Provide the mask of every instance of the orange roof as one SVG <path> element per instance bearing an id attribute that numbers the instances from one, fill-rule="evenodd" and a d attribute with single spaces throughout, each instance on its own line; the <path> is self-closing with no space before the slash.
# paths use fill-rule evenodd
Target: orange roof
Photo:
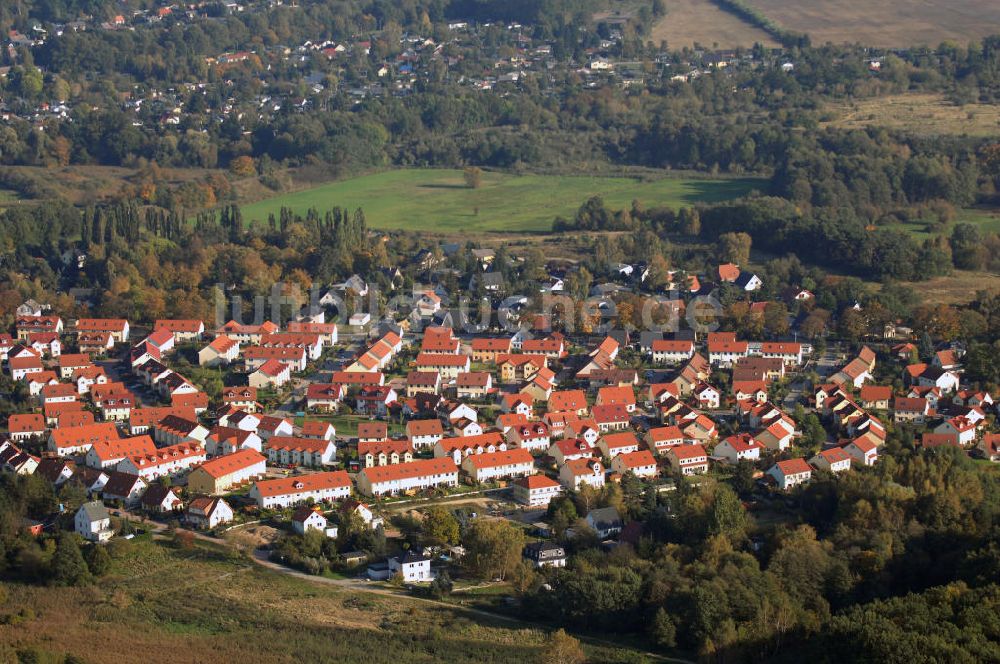
<path id="1" fill-rule="evenodd" d="M 509 352 L 512 341 L 510 338 L 476 338 L 472 340 L 471 345 L 473 351 L 498 352 Z"/>
<path id="2" fill-rule="evenodd" d="M 602 438 L 609 450 L 626 447 L 634 446 L 638 446 L 639 442 L 634 433 L 630 431 L 625 431 L 617 433 L 607 434 Z"/>
<path id="3" fill-rule="evenodd" d="M 686 445 L 681 445 L 670 448 L 669 453 L 671 454 L 680 461 L 685 461 L 701 457 L 708 457 L 702 445 L 698 444 L 688 444 Z"/>
<path id="4" fill-rule="evenodd" d="M 574 390 L 566 390 L 553 392 L 549 397 L 548 402 L 548 408 L 552 411 L 576 411 L 588 408 L 588 406 L 585 393 L 581 390 L 578 389 Z"/>
<path id="5" fill-rule="evenodd" d="M 92 448 L 100 460 L 108 460 L 152 454 L 156 452 L 156 447 L 151 437 L 147 435 L 143 435 L 134 437 L 95 441 Z"/>
<path id="6" fill-rule="evenodd" d="M 694 347 L 693 341 L 663 339 L 652 341 L 651 347 L 653 352 L 673 352 L 680 353 L 693 351 Z"/>
<path id="7" fill-rule="evenodd" d="M 533 456 L 525 449 L 519 448 L 508 450 L 469 456 L 469 463 L 475 468 L 479 469 L 492 468 L 515 464 L 533 464 Z"/>
<path id="8" fill-rule="evenodd" d="M 457 467 L 451 457 L 436 458 L 419 460 L 408 463 L 366 468 L 361 471 L 373 484 L 396 480 L 434 475 L 457 473 Z"/>
<path id="9" fill-rule="evenodd" d="M 515 481 L 516 484 L 530 490 L 557 487 L 561 485 L 558 482 L 547 476 L 543 475 L 529 475 L 529 476 L 521 478 Z"/>
<path id="10" fill-rule="evenodd" d="M 382 453 L 390 454 L 394 452 L 402 454 L 413 450 L 410 441 L 403 439 L 391 439 L 389 440 L 359 441 L 358 446 L 358 454 L 363 457 L 369 454 L 375 455 Z"/>
<path id="11" fill-rule="evenodd" d="M 428 419 L 426 420 L 411 420 L 407 422 L 406 427 L 407 435 L 411 436 L 444 435 L 443 427 L 439 419 Z"/>
<path id="12" fill-rule="evenodd" d="M 321 439 L 290 436 L 271 436 L 266 443 L 268 449 L 282 449 L 315 452 L 323 453 L 332 443 L 330 441 Z"/>
<path id="13" fill-rule="evenodd" d="M 204 455 L 204 450 L 200 445 L 192 443 L 182 443 L 178 444 L 157 449 L 154 452 L 128 456 L 138 469 L 153 467 L 166 463 L 174 462 L 184 458 Z"/>
<path id="14" fill-rule="evenodd" d="M 163 329 L 172 332 L 199 333 L 204 330 L 204 324 L 201 320 L 191 319 L 159 319 L 154 322 L 154 331 Z"/>
<path id="15" fill-rule="evenodd" d="M 618 457 L 627 468 L 634 468 L 650 466 L 656 466 L 656 461 L 652 454 L 649 450 L 640 450 L 623 454 Z"/>
<path id="16" fill-rule="evenodd" d="M 464 367 L 468 365 L 470 361 L 470 357 L 463 355 L 428 353 L 421 352 L 417 355 L 416 362 L 416 366 L 421 367 Z"/>
<path id="17" fill-rule="evenodd" d="M 458 450 L 472 448 L 481 446 L 485 448 L 490 445 L 499 446 L 505 442 L 501 433 L 494 431 L 470 436 L 443 438 L 438 443 L 447 454 Z"/>
<path id="18" fill-rule="evenodd" d="M 255 450 L 247 448 L 236 452 L 209 460 L 199 466 L 199 468 L 215 479 L 234 473 L 259 463 L 265 463 L 267 459 Z"/>
<path id="19" fill-rule="evenodd" d="M 351 481 L 346 471 L 328 471 L 285 478 L 258 481 L 255 486 L 259 494 L 263 497 L 308 493 L 330 489 L 337 489 L 351 486 Z"/>
<path id="20" fill-rule="evenodd" d="M 602 405 L 610 405 L 619 404 L 630 405 L 636 402 L 634 392 L 632 386 L 607 386 L 599 389 L 597 397 L 597 402 Z"/>
<path id="21" fill-rule="evenodd" d="M 238 345 L 238 342 L 223 334 L 216 337 L 208 346 L 219 353 L 225 353 L 233 347 Z"/>
<path id="22" fill-rule="evenodd" d="M 123 331 L 129 323 L 124 319 L 97 319 L 99 318 L 90 319 L 84 318 L 77 321 L 76 328 L 78 330 L 93 332 L 106 332 Z"/>
<path id="23" fill-rule="evenodd" d="M 777 466 L 784 476 L 802 473 L 811 473 L 813 471 L 804 458 L 794 458 L 777 462 Z"/>
<path id="24" fill-rule="evenodd" d="M 119 438 L 119 433 L 114 423 L 108 422 L 104 422 L 77 427 L 53 429 L 51 435 L 57 449 L 59 448 L 93 444 L 98 441 L 104 441 L 115 440 Z"/>
<path id="25" fill-rule="evenodd" d="M 719 277 L 722 281 L 735 282 L 739 277 L 741 272 L 738 265 L 731 263 L 727 263 L 718 265 L 718 273 Z"/>
<path id="26" fill-rule="evenodd" d="M 889 401 L 892 396 L 892 386 L 866 385 L 859 390 L 859 397 L 862 402 Z"/>
<path id="27" fill-rule="evenodd" d="M 42 432 L 46 429 L 44 418 L 41 414 L 11 414 L 8 420 L 8 429 L 11 433 Z"/>
<path id="28" fill-rule="evenodd" d="M 83 367 L 91 365 L 92 361 L 90 355 L 83 353 L 77 354 L 62 354 L 59 358 L 58 364 L 60 368 Z"/>

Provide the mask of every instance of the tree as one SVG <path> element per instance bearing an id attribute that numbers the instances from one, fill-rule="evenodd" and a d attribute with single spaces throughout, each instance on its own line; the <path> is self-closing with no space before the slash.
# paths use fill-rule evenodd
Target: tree
<path id="1" fill-rule="evenodd" d="M 649 635 L 657 645 L 666 648 L 672 648 L 676 646 L 676 626 L 666 611 L 661 607 L 657 611 L 649 628 Z"/>
<path id="2" fill-rule="evenodd" d="M 719 244 L 718 248 L 721 259 L 744 267 L 750 260 L 750 253 L 752 245 L 752 237 L 747 233 L 739 232 L 737 233 L 725 233 L 719 236 Z"/>
<path id="3" fill-rule="evenodd" d="M 481 168 L 474 166 L 464 168 L 463 176 L 466 186 L 473 189 L 477 189 L 481 187 L 482 183 L 483 173 Z"/>
<path id="4" fill-rule="evenodd" d="M 460 535 L 458 522 L 448 509 L 440 506 L 434 506 L 426 512 L 423 519 L 422 530 L 423 535 L 430 543 L 440 545 L 453 545 L 459 542 Z"/>
<path id="5" fill-rule="evenodd" d="M 477 519 L 467 529 L 462 540 L 466 550 L 462 560 L 471 573 L 483 579 L 490 580 L 497 579 L 504 580 L 516 567 L 520 561 L 525 539 L 523 531 L 505 520 L 493 519 Z"/>
<path id="6" fill-rule="evenodd" d="M 110 570 L 111 562 L 111 558 L 107 551 L 106 547 L 96 544 L 88 549 L 86 557 L 87 565 L 91 574 L 98 577 L 104 576 Z"/>
<path id="7" fill-rule="evenodd" d="M 744 537 L 749 526 L 749 520 L 746 512 L 741 502 L 732 488 L 725 484 L 719 484 L 716 488 L 713 503 L 709 515 L 709 533 L 725 535 L 732 542 L 737 542 Z"/>
<path id="8" fill-rule="evenodd" d="M 56 585 L 73 586 L 85 582 L 89 577 L 87 564 L 81 552 L 76 535 L 67 532 L 60 536 L 52 562 L 52 580 Z"/>
<path id="9" fill-rule="evenodd" d="M 582 649 L 579 640 L 569 635 L 562 629 L 558 629 L 549 636 L 540 658 L 541 664 L 583 664 L 586 660 L 586 656 Z"/>
<path id="10" fill-rule="evenodd" d="M 237 157 L 230 162 L 229 169 L 233 174 L 242 177 L 246 177 L 254 175 L 256 172 L 254 161 L 252 157 L 244 155 Z"/>

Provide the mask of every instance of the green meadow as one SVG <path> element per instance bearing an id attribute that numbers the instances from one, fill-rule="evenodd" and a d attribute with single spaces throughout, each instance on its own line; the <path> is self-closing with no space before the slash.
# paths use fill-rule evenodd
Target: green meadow
<path id="1" fill-rule="evenodd" d="M 285 206 L 303 214 L 311 207 L 323 211 L 333 207 L 362 208 L 369 226 L 377 229 L 441 232 L 472 231 L 516 232 L 549 231 L 555 216 L 571 217 L 582 203 L 591 196 L 602 195 L 609 207 L 622 208 L 637 198 L 645 207 L 668 206 L 676 208 L 702 202 L 714 202 L 738 197 L 763 186 L 763 181 L 752 179 L 715 179 L 669 178 L 651 181 L 620 177 L 525 175 L 484 172 L 481 187 L 474 189 L 466 187 L 461 170 L 405 169 L 385 172 L 336 182 L 259 201 L 242 207 L 243 219 L 264 221 Z"/>

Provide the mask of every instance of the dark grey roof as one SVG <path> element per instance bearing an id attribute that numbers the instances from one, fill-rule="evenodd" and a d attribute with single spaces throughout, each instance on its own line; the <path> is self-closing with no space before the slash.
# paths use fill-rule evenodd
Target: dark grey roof
<path id="1" fill-rule="evenodd" d="M 99 501 L 91 501 L 82 505 L 80 509 L 84 512 L 89 521 L 93 522 L 110 518 L 110 514 L 104 505 Z"/>
<path id="2" fill-rule="evenodd" d="M 616 508 L 612 507 L 592 509 L 586 517 L 596 530 L 605 530 L 611 528 L 620 528 L 623 524 L 622 519 Z"/>

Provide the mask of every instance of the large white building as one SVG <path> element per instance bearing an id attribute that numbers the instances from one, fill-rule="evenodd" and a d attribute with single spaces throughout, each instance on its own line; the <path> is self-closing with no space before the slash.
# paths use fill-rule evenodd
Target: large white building
<path id="1" fill-rule="evenodd" d="M 441 486 L 458 486 L 458 468 L 453 459 L 449 456 L 430 459 L 424 459 L 407 463 L 366 468 L 357 475 L 358 491 L 370 496 L 391 495 Z"/>
<path id="2" fill-rule="evenodd" d="M 462 463 L 462 470 L 474 480 L 478 482 L 524 477 L 535 473 L 534 459 L 528 450 L 520 448 L 508 450 L 467 456 Z"/>
<path id="3" fill-rule="evenodd" d="M 348 497 L 350 496 L 352 487 L 351 480 L 345 471 L 328 471 L 278 479 L 257 481 L 247 494 L 262 508 L 288 507 L 311 499 L 315 502 L 327 502 Z"/>

